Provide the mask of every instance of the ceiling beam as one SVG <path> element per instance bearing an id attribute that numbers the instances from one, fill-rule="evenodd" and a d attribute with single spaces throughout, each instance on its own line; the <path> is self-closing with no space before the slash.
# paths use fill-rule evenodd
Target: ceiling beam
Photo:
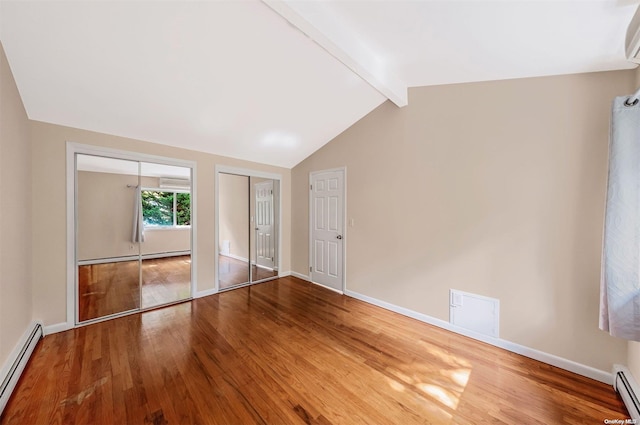
<path id="1" fill-rule="evenodd" d="M 399 107 L 408 105 L 407 85 L 391 72 L 382 59 L 345 25 L 339 25 L 336 21 L 337 17 L 331 14 L 322 2 L 305 2 L 285 0 L 261 0 L 291 24 L 341 62 L 383 95 Z"/>

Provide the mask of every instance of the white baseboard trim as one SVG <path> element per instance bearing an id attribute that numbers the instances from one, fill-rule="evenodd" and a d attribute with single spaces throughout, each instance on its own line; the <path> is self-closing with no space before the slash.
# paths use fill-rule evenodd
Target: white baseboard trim
<path id="1" fill-rule="evenodd" d="M 315 285 L 319 286 L 323 288 L 337 293 L 341 295 L 344 295 L 344 292 L 340 290 L 330 287 L 320 283 L 314 282 L 310 280 L 309 281 L 309 282 Z"/>
<path id="2" fill-rule="evenodd" d="M 129 256 L 125 256 L 105 258 L 96 259 L 82 260 L 78 261 L 78 265 L 82 266 L 85 265 L 93 265 L 111 263 L 119 262 L 136 261 L 139 259 L 138 255 L 131 255 Z M 152 259 L 167 258 L 171 257 L 180 256 L 191 255 L 191 251 L 175 251 L 154 253 L 144 254 L 141 257 L 142 260 Z"/>
<path id="3" fill-rule="evenodd" d="M 196 298 L 200 298 L 218 293 L 217 289 L 216 288 L 212 288 L 210 289 L 199 291 L 196 292 L 193 298 L 196 299 Z"/>
<path id="4" fill-rule="evenodd" d="M 219 255 L 234 259 L 244 262 L 248 262 L 249 260 L 246 258 L 239 256 L 231 254 L 229 254 L 219 253 Z"/>
<path id="5" fill-rule="evenodd" d="M 346 294 L 343 291 L 315 282 L 312 281 L 309 275 L 305 275 L 291 270 L 290 275 L 306 281 L 321 287 L 337 293 L 342 295 Z"/>
<path id="6" fill-rule="evenodd" d="M 412 318 L 473 339 L 484 342 L 489 344 L 560 368 L 607 384 L 612 385 L 613 381 L 612 373 L 604 371 L 551 354 L 499 338 L 492 337 L 475 332 L 459 327 L 440 319 L 402 307 L 371 297 L 352 291 L 346 290 L 345 295 Z"/>
<path id="7" fill-rule="evenodd" d="M 44 326 L 43 330 L 45 336 L 52 334 L 69 330 L 74 328 L 74 325 L 66 322 L 62 322 L 62 323 L 53 324 L 53 325 Z"/>
<path id="8" fill-rule="evenodd" d="M 32 322 L 27 328 L 4 363 L 0 372 L 0 414 L 2 413 L 24 369 L 40 339 L 43 337 L 43 331 L 42 324 L 38 322 Z"/>
<path id="9" fill-rule="evenodd" d="M 153 259 L 166 258 L 178 256 L 184 256 L 191 255 L 191 251 L 187 250 L 188 251 L 177 251 L 165 252 L 149 254 L 143 254 L 142 256 L 142 260 Z"/>
<path id="10" fill-rule="evenodd" d="M 291 270 L 290 275 L 306 281 L 311 282 L 311 280 L 309 276 L 293 271 L 292 272 Z"/>

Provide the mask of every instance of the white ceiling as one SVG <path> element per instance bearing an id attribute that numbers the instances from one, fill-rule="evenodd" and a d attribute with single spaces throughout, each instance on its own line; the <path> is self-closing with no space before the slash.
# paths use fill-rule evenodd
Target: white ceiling
<path id="1" fill-rule="evenodd" d="M 377 54 L 393 73 L 409 87 L 578 73 L 629 68 L 637 66 L 627 62 L 624 53 L 624 44 L 627 27 L 638 5 L 638 1 L 594 0 L 568 1 L 538 0 L 534 1 L 475 1 L 341 1 L 325 3 L 326 14 L 340 17 L 340 26 L 347 27 L 360 36 L 361 42 Z M 314 3 L 300 2 L 300 9 L 306 13 Z"/>
<path id="2" fill-rule="evenodd" d="M 389 98 L 399 105 L 406 104 L 406 87 L 632 68 L 624 57 L 624 36 L 638 2 L 627 0 L 569 1 L 326 1 L 281 2 L 274 0 L 188 2 L 184 1 L 41 1 L 0 1 L 0 36 L 30 119 L 38 120 L 291 168 Z"/>

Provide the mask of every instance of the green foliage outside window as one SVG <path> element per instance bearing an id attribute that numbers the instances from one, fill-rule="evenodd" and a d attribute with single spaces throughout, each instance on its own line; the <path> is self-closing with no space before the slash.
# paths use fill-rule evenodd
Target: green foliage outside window
<path id="1" fill-rule="evenodd" d="M 190 225 L 190 220 L 191 216 L 190 211 L 190 193 L 176 193 L 177 198 L 176 201 L 176 225 Z"/>
<path id="2" fill-rule="evenodd" d="M 145 190 L 141 192 L 142 201 L 143 223 L 148 226 L 162 226 L 185 225 L 190 225 L 190 193 L 185 193 Z M 174 195 L 175 197 L 175 212 L 174 209 Z"/>

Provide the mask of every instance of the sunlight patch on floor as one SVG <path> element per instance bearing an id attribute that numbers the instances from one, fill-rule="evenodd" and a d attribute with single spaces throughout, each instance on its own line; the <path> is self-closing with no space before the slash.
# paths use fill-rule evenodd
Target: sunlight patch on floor
<path id="1" fill-rule="evenodd" d="M 454 370 L 445 370 L 441 371 L 441 374 L 449 378 L 453 382 L 455 383 L 463 389 L 465 388 L 468 382 L 471 370 L 469 369 L 458 369 Z"/>
<path id="2" fill-rule="evenodd" d="M 388 378 L 387 377 L 390 387 L 394 390 L 400 392 L 404 392 L 406 387 L 399 382 L 395 380 Z"/>
<path id="3" fill-rule="evenodd" d="M 456 367 L 471 368 L 470 362 L 463 358 L 459 357 L 435 347 L 423 340 L 419 340 L 418 342 L 420 346 L 426 350 L 430 355 L 452 366 Z"/>

